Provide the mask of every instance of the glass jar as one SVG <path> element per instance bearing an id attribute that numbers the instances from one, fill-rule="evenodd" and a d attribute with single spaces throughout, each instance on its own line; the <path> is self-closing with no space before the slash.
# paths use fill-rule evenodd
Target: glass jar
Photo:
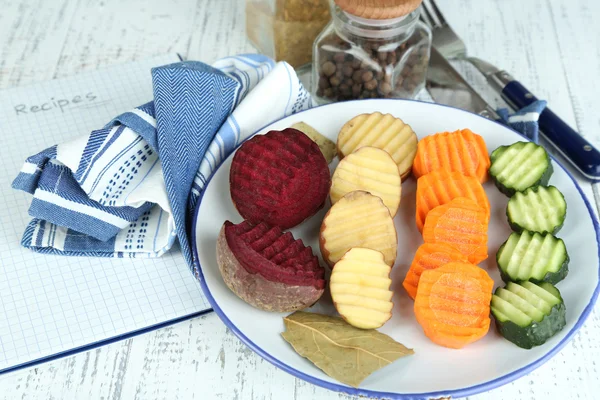
<path id="1" fill-rule="evenodd" d="M 310 63 L 312 56 L 312 47 L 316 37 L 330 20 L 330 10 L 328 0 L 246 0 L 246 29 L 248 37 L 255 47 L 262 53 L 278 61 L 286 61 L 294 67 L 298 67 Z"/>
<path id="2" fill-rule="evenodd" d="M 380 20 L 363 18 L 348 13 L 332 2 L 331 9 L 332 21 L 316 39 L 313 48 L 312 93 L 319 104 L 354 99 L 379 98 L 412 98 L 424 87 L 431 47 L 431 31 L 425 24 L 419 21 L 420 8 L 400 17 Z"/>

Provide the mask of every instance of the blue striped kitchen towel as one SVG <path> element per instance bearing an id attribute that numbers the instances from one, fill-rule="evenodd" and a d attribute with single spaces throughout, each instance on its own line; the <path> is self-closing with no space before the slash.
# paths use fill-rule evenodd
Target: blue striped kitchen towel
<path id="1" fill-rule="evenodd" d="M 170 249 L 177 239 L 188 264 L 192 264 L 188 226 L 197 201 L 208 179 L 219 164 L 242 141 L 264 125 L 313 105 L 311 98 L 300 82 L 293 69 L 286 62 L 276 63 L 262 55 L 243 55 L 221 59 L 211 66 L 202 63 L 187 61 L 151 69 L 155 100 L 116 117 L 103 128 L 61 144 L 56 145 L 28 158 L 13 183 L 13 188 L 23 190 L 34 196 L 28 213 L 33 217 L 22 238 L 22 245 L 37 252 L 70 255 L 114 257 L 158 257 Z"/>
<path id="2" fill-rule="evenodd" d="M 540 115 L 546 107 L 547 103 L 545 100 L 538 100 L 517 111 L 513 114 L 509 114 L 508 109 L 504 108 L 498 109 L 497 111 L 503 122 L 516 131 L 524 135 L 535 143 L 539 143 L 539 123 L 538 123 Z"/>

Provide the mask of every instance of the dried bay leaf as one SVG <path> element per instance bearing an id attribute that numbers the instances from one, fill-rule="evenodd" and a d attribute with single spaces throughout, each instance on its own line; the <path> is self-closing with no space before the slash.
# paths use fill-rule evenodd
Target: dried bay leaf
<path id="1" fill-rule="evenodd" d="M 400 358 L 415 353 L 412 349 L 407 348 L 386 335 L 375 330 L 364 330 L 356 328 L 350 325 L 341 318 L 314 313 L 298 311 L 284 318 L 286 331 L 281 334 L 285 340 L 292 345 L 295 351 L 312 362 L 329 376 L 345 384 L 356 387 L 370 374 Z"/>

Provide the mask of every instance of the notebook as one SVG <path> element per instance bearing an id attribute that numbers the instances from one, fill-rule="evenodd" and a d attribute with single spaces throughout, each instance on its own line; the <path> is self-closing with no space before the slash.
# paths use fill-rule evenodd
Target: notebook
<path id="1" fill-rule="evenodd" d="M 114 117 L 152 99 L 151 67 L 180 61 L 177 54 L 160 56 L 58 80 L 0 91 L 0 226 L 0 374 L 105 344 L 186 319 L 210 311 L 210 306 L 179 250 L 173 249 L 162 257 L 151 259 L 115 259 L 42 255 L 23 248 L 20 243 L 23 232 L 30 219 L 27 212 L 31 198 L 29 194 L 11 189 L 11 183 L 27 157 L 52 145 L 101 127 Z"/>

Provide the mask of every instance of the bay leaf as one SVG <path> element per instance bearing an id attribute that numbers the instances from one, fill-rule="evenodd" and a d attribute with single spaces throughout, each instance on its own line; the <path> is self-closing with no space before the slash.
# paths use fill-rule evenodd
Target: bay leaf
<path id="1" fill-rule="evenodd" d="M 395 341 L 390 337 L 375 330 L 365 330 L 356 328 L 350 325 L 341 318 L 321 314 L 298 311 L 284 318 L 284 322 L 286 329 L 282 334 L 283 338 L 290 343 L 296 352 L 310 361 L 332 378 L 351 386 L 356 387 L 373 372 L 382 368 L 400 358 L 414 353 L 414 351 Z"/>

